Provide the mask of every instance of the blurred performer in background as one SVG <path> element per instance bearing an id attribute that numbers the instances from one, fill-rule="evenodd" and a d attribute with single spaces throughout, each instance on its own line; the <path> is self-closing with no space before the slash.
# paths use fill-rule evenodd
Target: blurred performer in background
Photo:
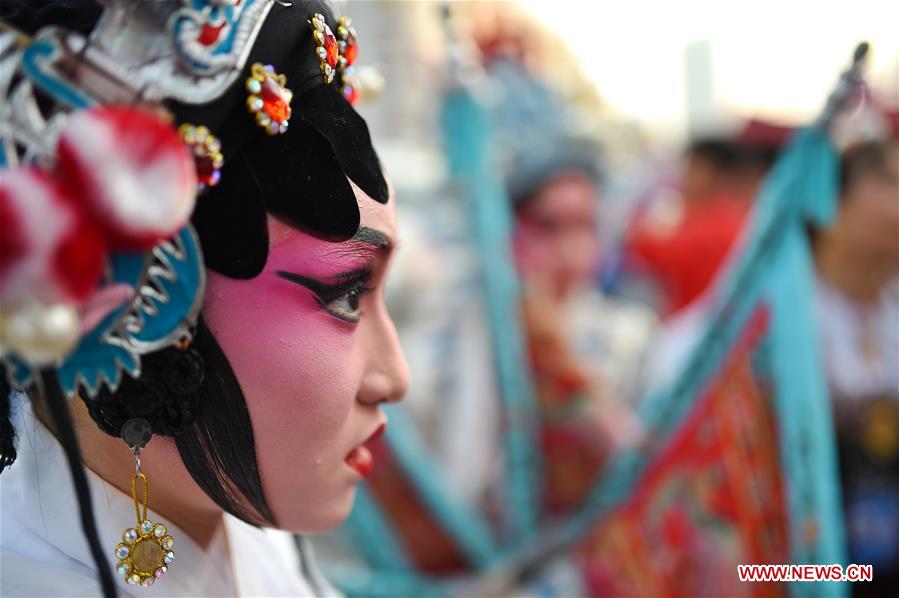
<path id="1" fill-rule="evenodd" d="M 751 118 L 736 135 L 719 135 L 693 140 L 685 151 L 684 162 L 677 193 L 663 195 L 657 199 L 666 205 L 649 205 L 638 214 L 628 240 L 628 246 L 637 267 L 656 282 L 659 293 L 659 308 L 666 318 L 684 310 L 706 290 L 724 262 L 738 236 L 751 207 L 759 185 L 791 132 L 791 128 Z"/>
<path id="2" fill-rule="evenodd" d="M 860 595 L 883 595 L 899 591 L 899 142 L 895 136 L 892 140 L 866 141 L 847 148 L 842 155 L 840 213 L 832 228 L 813 233 L 818 278 L 817 307 L 829 385 L 835 412 L 851 562 L 874 564 L 874 583 L 854 585 L 852 590 Z"/>
<path id="3" fill-rule="evenodd" d="M 524 327 L 542 421 L 541 438 L 546 470 L 546 502 L 551 513 L 565 512 L 578 507 L 605 460 L 616 446 L 637 442 L 640 430 L 632 410 L 641 391 L 639 381 L 645 352 L 656 321 L 648 308 L 605 297 L 597 288 L 597 274 L 601 256 L 599 232 L 600 175 L 597 149 L 589 144 L 572 138 L 564 138 L 522 152 L 512 168 L 508 184 L 514 211 L 513 252 L 524 289 L 523 307 Z"/>

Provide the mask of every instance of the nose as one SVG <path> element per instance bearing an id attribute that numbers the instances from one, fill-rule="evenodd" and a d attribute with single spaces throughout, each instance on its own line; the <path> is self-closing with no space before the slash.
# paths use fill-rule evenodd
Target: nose
<path id="1" fill-rule="evenodd" d="M 410 380 L 409 369 L 400 345 L 395 326 L 385 307 L 379 305 L 377 314 L 367 314 L 369 326 L 364 338 L 365 343 L 366 363 L 361 386 L 356 400 L 372 405 L 384 402 L 396 402 L 402 399 L 408 391 Z"/>

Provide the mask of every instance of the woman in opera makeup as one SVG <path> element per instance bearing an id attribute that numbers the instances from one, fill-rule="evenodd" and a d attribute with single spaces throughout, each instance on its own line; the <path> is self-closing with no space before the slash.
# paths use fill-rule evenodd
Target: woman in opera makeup
<path id="1" fill-rule="evenodd" d="M 247 112 L 243 79 L 210 106 L 168 105 L 177 122 L 203 123 L 221 139 L 225 160 L 220 183 L 200 194 L 192 219 L 206 262 L 206 292 L 192 344 L 143 355 L 141 377 L 124 379 L 114 393 L 104 389 L 96 399 L 68 402 L 89 480 L 99 538 L 104 548 L 114 546 L 134 509 L 130 489 L 135 457 L 124 449 L 120 435 L 123 423 L 137 416 L 151 422 L 154 436 L 141 454 L 141 469 L 151 481 L 151 519 L 164 521 L 177 543 L 177 560 L 156 591 L 169 595 L 308 595 L 334 592 L 315 571 L 303 542 L 295 543 L 292 534 L 316 533 L 338 526 L 350 513 L 356 485 L 375 465 L 365 444 L 382 432 L 387 422 L 380 405 L 403 398 L 409 376 L 384 299 L 384 285 L 397 235 L 393 199 L 364 123 L 336 84 L 324 83 L 308 21 L 319 12 L 335 32 L 339 22 L 321 1 L 272 6 L 246 64 L 268 64 L 285 75 L 292 94 L 290 128 L 281 135 L 267 135 Z M 3 474 L 2 595 L 98 595 L 98 573 L 78 524 L 78 506 L 40 396 L 13 405 L 18 458 Z M 116 584 L 120 594 L 144 592 L 119 580 Z M 88 19 L 100 9 L 88 7 L 79 18 Z"/>

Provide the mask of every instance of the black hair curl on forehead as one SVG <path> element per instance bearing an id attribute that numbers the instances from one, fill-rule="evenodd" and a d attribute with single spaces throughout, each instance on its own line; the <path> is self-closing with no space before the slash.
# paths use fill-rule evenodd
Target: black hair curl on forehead
<path id="1" fill-rule="evenodd" d="M 388 189 L 366 123 L 341 94 L 336 83 L 324 84 L 309 21 L 316 12 L 322 14 L 333 31 L 337 31 L 337 20 L 326 3 L 316 0 L 273 6 L 252 49 L 243 74 L 219 100 L 199 107 L 174 103 L 170 105 L 178 121 L 207 126 L 221 141 L 225 162 L 220 183 L 199 196 L 193 222 L 199 234 L 208 267 L 232 278 L 252 278 L 262 270 L 269 250 L 265 214 L 272 214 L 297 228 L 332 242 L 350 239 L 359 227 L 359 209 L 349 178 L 367 195 L 382 204 L 388 201 Z M 292 112 L 287 133 L 269 137 L 246 109 L 245 81 L 254 63 L 272 66 L 287 78 L 286 87 L 293 92 Z"/>

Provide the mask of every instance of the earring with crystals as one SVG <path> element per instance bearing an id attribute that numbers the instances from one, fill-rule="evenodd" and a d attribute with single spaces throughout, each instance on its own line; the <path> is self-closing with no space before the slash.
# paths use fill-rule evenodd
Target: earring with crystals
<path id="1" fill-rule="evenodd" d="M 135 473 L 131 476 L 132 496 L 135 508 L 136 526 L 125 529 L 122 534 L 122 542 L 115 547 L 116 571 L 128 584 L 149 587 L 166 574 L 174 558 L 173 546 L 174 540 L 163 524 L 150 521 L 147 517 L 149 481 L 141 469 L 140 452 L 152 436 L 151 426 L 145 419 L 136 418 L 127 421 L 122 428 L 122 437 L 135 455 Z M 142 502 L 138 497 L 139 483 L 142 483 L 143 497 Z"/>

